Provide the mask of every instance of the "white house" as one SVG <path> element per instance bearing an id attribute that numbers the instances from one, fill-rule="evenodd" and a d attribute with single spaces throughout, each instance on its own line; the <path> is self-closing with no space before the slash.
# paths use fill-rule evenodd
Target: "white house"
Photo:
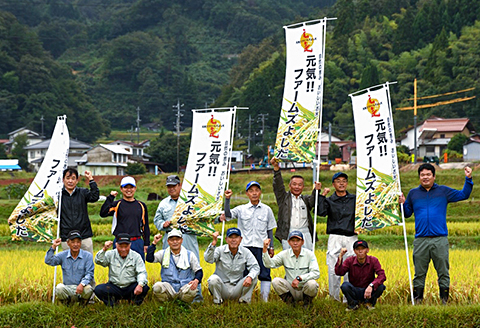
<path id="1" fill-rule="evenodd" d="M 125 169 L 128 163 L 135 162 L 129 158 L 132 156 L 132 152 L 121 145 L 100 144 L 88 150 L 80 159 L 76 161 L 78 165 L 78 169 L 80 172 L 86 170 L 91 171 L 93 175 L 125 175 Z"/>
<path id="2" fill-rule="evenodd" d="M 30 145 L 38 143 L 46 139 L 45 138 L 45 137 L 40 135 L 40 134 L 24 127 L 17 129 L 9 133 L 8 132 L 8 137 L 9 141 L 4 143 L 6 153 L 11 153 L 15 137 L 20 136 L 18 135 L 26 134 L 27 136 L 27 145 Z"/>

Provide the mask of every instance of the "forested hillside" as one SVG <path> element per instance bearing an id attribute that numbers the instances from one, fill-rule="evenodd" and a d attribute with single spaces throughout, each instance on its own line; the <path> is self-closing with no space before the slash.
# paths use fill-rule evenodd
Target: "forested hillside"
<path id="1" fill-rule="evenodd" d="M 248 44 L 257 44 L 267 37 L 275 35 L 281 40 L 282 25 L 294 21 L 296 17 L 314 17 L 321 7 L 333 4 L 335 0 L 251 0 L 247 1 L 203 0 L 6 0 L 1 2 L 2 54 L 7 57 L 0 69 L 2 85 L 9 85 L 8 92 L 4 97 L 11 102 L 2 106 L 12 119 L 0 126 L 1 135 L 28 122 L 33 129 L 40 130 L 40 116 L 45 112 L 46 131 L 51 131 L 54 122 L 51 118 L 68 108 L 76 113 L 75 105 L 86 109 L 80 115 L 90 115 L 86 120 L 69 116 L 69 125 L 86 126 L 72 133 L 85 141 L 92 141 L 102 133 L 108 133 L 110 129 L 126 129 L 136 124 L 136 108 L 140 106 L 142 123 L 157 122 L 172 130 L 174 119 L 172 108 L 179 98 L 185 105 L 184 127 L 191 126 L 191 109 L 211 105 L 220 93 L 222 87 L 230 82 L 230 70 L 237 62 L 237 56 Z M 29 59 L 36 63 L 35 69 L 51 78 L 47 83 L 37 80 L 39 86 L 11 86 L 12 79 L 24 85 L 22 74 Z M 68 84 L 65 80 L 74 82 L 75 89 L 68 99 L 64 99 Z M 50 84 L 58 85 L 59 90 L 51 90 Z M 96 127 L 87 133 L 87 125 Z M 21 49 L 14 49 L 21 41 Z"/>
<path id="2" fill-rule="evenodd" d="M 142 123 L 159 122 L 168 130 L 173 129 L 174 115 L 172 110 L 178 99 L 184 104 L 183 126 L 188 127 L 192 123 L 189 109 L 210 106 L 249 106 L 251 111 L 240 111 L 238 121 L 239 134 L 245 137 L 248 129 L 247 117 L 251 113 L 251 129 L 255 144 L 266 138 L 264 145 L 271 144 L 277 124 L 284 82 L 285 60 L 283 25 L 327 16 L 338 18 L 328 23 L 325 76 L 324 124 L 332 123 L 334 133 L 345 138 L 353 138 L 353 124 L 349 94 L 365 87 L 386 81 L 399 82 L 391 87 L 393 108 L 411 105 L 414 78 L 418 79 L 419 96 L 443 93 L 477 86 L 480 55 L 480 24 L 476 20 L 480 13 L 480 2 L 463 0 L 337 0 L 230 0 L 5 0 L 0 3 L 0 111 L 3 118 L 0 122 L 0 136 L 23 125 L 40 131 L 40 116 L 45 116 L 45 132 L 50 133 L 56 115 L 67 113 L 72 136 L 91 142 L 112 129 L 127 129 L 135 125 L 136 108 L 140 106 Z M 447 117 L 469 117 L 476 127 L 480 127 L 479 99 L 420 111 L 419 120 L 432 115 Z M 395 113 L 397 131 L 413 123 L 412 111 Z M 268 114 L 262 123 L 258 114 Z"/>

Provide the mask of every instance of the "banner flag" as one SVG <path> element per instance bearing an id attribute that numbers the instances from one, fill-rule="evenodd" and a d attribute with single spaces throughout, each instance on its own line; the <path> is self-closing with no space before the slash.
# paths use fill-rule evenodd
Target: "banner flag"
<path id="1" fill-rule="evenodd" d="M 357 152 L 357 178 L 356 199 L 355 228 L 356 232 L 369 231 L 399 224 L 403 221 L 398 201 L 400 189 L 400 183 L 393 122 L 390 99 L 389 86 L 388 82 L 382 85 L 363 90 L 351 95 L 355 125 L 355 129 Z"/>
<path id="2" fill-rule="evenodd" d="M 222 207 L 226 182 L 228 181 L 230 166 L 230 157 L 236 108 L 230 108 L 225 111 L 225 109 L 193 110 L 192 136 L 188 161 L 179 199 L 171 220 L 172 227 L 176 227 L 185 233 L 208 236 L 214 233 L 213 221 L 222 211 Z"/>
<path id="3" fill-rule="evenodd" d="M 69 134 L 66 122 L 66 116 L 58 116 L 57 120 L 50 144 L 40 168 L 29 188 L 8 219 L 12 240 L 18 240 L 44 242 L 50 242 L 54 236 L 52 231 L 54 226 L 57 221 L 57 208 L 63 185 L 63 172 L 67 167 L 69 147 Z"/>
<path id="4" fill-rule="evenodd" d="M 275 146 L 275 156 L 278 160 L 311 163 L 315 159 L 316 151 L 316 143 L 318 139 L 318 132 L 321 121 L 323 94 L 324 68 L 326 17 L 324 19 L 312 22 L 303 22 L 290 27 L 284 27 L 286 35 L 286 72 L 283 99 Z"/>

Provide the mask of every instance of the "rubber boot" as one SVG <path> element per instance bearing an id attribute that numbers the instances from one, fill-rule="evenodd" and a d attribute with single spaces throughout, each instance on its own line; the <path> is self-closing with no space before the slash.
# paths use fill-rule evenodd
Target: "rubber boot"
<path id="1" fill-rule="evenodd" d="M 260 286 L 260 291 L 261 297 L 263 301 L 268 302 L 268 299 L 271 287 L 271 282 L 269 281 L 261 281 Z"/>
<path id="2" fill-rule="evenodd" d="M 303 294 L 303 306 L 305 307 L 309 307 L 312 303 L 314 297 L 310 296 L 306 294 Z"/>
<path id="3" fill-rule="evenodd" d="M 425 289 L 421 287 L 417 287 L 413 289 L 413 291 L 414 301 L 416 305 L 422 304 L 423 300 L 424 290 Z"/>
<path id="4" fill-rule="evenodd" d="M 286 303 L 288 304 L 292 304 L 294 303 L 294 299 L 292 294 L 289 292 L 279 295 L 282 300 Z"/>
<path id="5" fill-rule="evenodd" d="M 449 288 L 441 287 L 439 289 L 440 294 L 440 298 L 442 302 L 443 305 L 446 305 L 448 301 L 449 295 Z"/>

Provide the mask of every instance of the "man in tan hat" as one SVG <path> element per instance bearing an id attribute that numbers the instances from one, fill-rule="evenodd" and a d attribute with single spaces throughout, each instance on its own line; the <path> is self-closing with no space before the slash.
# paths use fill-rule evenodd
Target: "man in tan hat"
<path id="1" fill-rule="evenodd" d="M 161 282 L 156 282 L 153 286 L 153 293 L 158 300 L 163 302 L 178 299 L 187 303 L 191 303 L 197 294 L 197 287 L 201 283 L 203 276 L 203 271 L 196 256 L 193 253 L 182 246 L 183 238 L 182 234 L 178 229 L 173 229 L 168 234 L 168 241 L 169 247 L 161 250 L 155 253 L 156 244 L 161 241 L 161 234 L 155 235 L 154 240 L 147 250 L 146 261 L 152 263 L 161 263 Z"/>

